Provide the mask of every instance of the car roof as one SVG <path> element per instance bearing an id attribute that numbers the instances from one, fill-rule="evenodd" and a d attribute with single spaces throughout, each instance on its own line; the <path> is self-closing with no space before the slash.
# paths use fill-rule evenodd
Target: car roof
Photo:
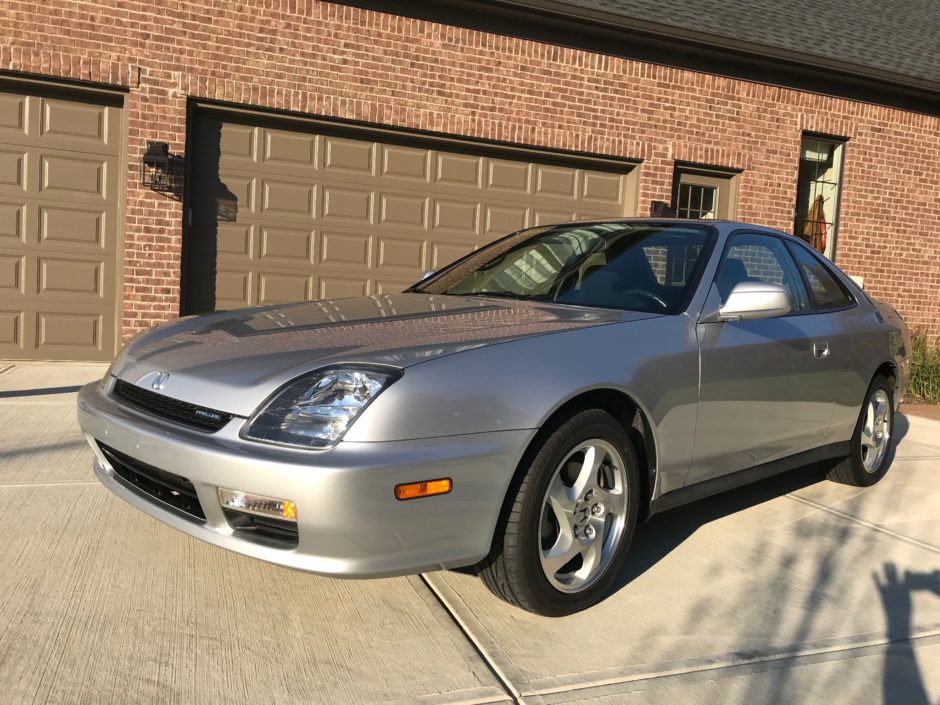
<path id="1" fill-rule="evenodd" d="M 731 229 L 747 228 L 784 236 L 798 240 L 800 239 L 790 233 L 766 226 L 737 220 L 725 219 L 696 219 L 652 217 L 624 217 L 620 218 L 589 219 L 554 223 L 539 227 L 552 227 L 577 226 L 598 224 L 629 223 L 656 225 L 670 225 L 685 224 L 702 226 L 706 225 L 716 227 L 727 233 Z"/>

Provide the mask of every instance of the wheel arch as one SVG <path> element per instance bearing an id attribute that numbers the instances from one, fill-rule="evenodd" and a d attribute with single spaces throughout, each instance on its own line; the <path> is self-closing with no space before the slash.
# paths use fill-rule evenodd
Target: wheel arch
<path id="1" fill-rule="evenodd" d="M 900 394 L 902 381 L 898 367 L 895 361 L 886 361 L 881 363 L 872 376 L 873 381 L 878 375 L 893 380 L 893 403 L 896 411 L 900 403 Z"/>
<path id="2" fill-rule="evenodd" d="M 491 549 L 504 530 L 512 505 L 513 500 L 525 474 L 525 469 L 545 438 L 549 435 L 565 420 L 577 412 L 590 409 L 600 409 L 608 412 L 623 426 L 634 446 L 639 466 L 642 498 L 638 520 L 642 522 L 647 518 L 656 480 L 657 464 L 657 450 L 655 432 L 647 413 L 633 397 L 621 390 L 611 387 L 600 387 L 582 391 L 559 403 L 545 418 L 524 451 L 504 494 L 501 507 L 491 541 Z"/>

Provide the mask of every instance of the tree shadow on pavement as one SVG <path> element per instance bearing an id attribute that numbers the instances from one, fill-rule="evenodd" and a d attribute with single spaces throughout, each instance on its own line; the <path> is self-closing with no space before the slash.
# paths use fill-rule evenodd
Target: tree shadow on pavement
<path id="1" fill-rule="evenodd" d="M 930 705 L 912 642 L 912 594 L 916 591 L 928 591 L 940 597 L 940 571 L 925 573 L 906 571 L 902 576 L 894 563 L 885 563 L 883 569 L 883 576 L 873 575 L 885 614 L 887 639 L 890 643 L 885 652 L 883 687 L 883 704 L 902 703 L 906 705 Z"/>

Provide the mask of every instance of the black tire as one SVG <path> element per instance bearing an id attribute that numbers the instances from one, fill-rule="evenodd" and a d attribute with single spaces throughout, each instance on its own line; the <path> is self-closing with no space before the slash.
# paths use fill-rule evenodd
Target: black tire
<path id="1" fill-rule="evenodd" d="M 855 486 L 869 486 L 878 482 L 886 473 L 889 467 L 892 454 L 890 446 L 890 435 L 894 429 L 894 379 L 878 375 L 873 380 L 866 395 L 851 441 L 851 452 L 849 456 L 835 462 L 827 468 L 827 478 L 835 482 Z M 863 461 L 862 438 L 869 406 L 879 391 L 883 392 L 888 402 L 887 416 L 888 432 L 887 446 L 876 466 L 867 470 Z"/>
<path id="2" fill-rule="evenodd" d="M 626 430 L 616 419 L 603 410 L 591 409 L 578 412 L 543 432 L 523 461 L 521 480 L 513 496 L 508 498 L 508 510 L 498 528 L 491 553 L 479 566 L 480 577 L 493 593 L 511 604 L 544 616 L 562 616 L 586 609 L 599 601 L 605 596 L 622 567 L 634 534 L 638 514 L 640 482 L 636 455 Z M 542 568 L 539 555 L 541 538 L 540 529 L 542 507 L 549 484 L 563 461 L 579 444 L 592 439 L 601 439 L 615 448 L 623 460 L 625 497 L 624 522 L 619 544 L 612 548 L 609 561 L 601 574 L 579 592 L 562 592 L 551 585 Z"/>

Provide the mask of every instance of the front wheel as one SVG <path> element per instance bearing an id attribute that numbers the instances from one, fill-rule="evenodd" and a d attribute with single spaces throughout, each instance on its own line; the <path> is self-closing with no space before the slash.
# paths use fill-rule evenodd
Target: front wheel
<path id="1" fill-rule="evenodd" d="M 894 415 L 893 390 L 893 380 L 880 375 L 875 377 L 870 386 L 851 441 L 851 454 L 833 465 L 826 474 L 829 479 L 844 484 L 859 486 L 869 486 L 879 481 L 887 471 L 889 464 L 889 454 Z"/>
<path id="2" fill-rule="evenodd" d="M 639 503 L 639 477 L 636 456 L 626 431 L 609 413 L 594 409 L 574 414 L 545 436 L 529 461 L 500 536 L 496 538 L 491 555 L 481 565 L 480 576 L 495 594 L 513 604 L 545 616 L 562 616 L 593 606 L 606 594 L 623 564 L 635 527 Z"/>

